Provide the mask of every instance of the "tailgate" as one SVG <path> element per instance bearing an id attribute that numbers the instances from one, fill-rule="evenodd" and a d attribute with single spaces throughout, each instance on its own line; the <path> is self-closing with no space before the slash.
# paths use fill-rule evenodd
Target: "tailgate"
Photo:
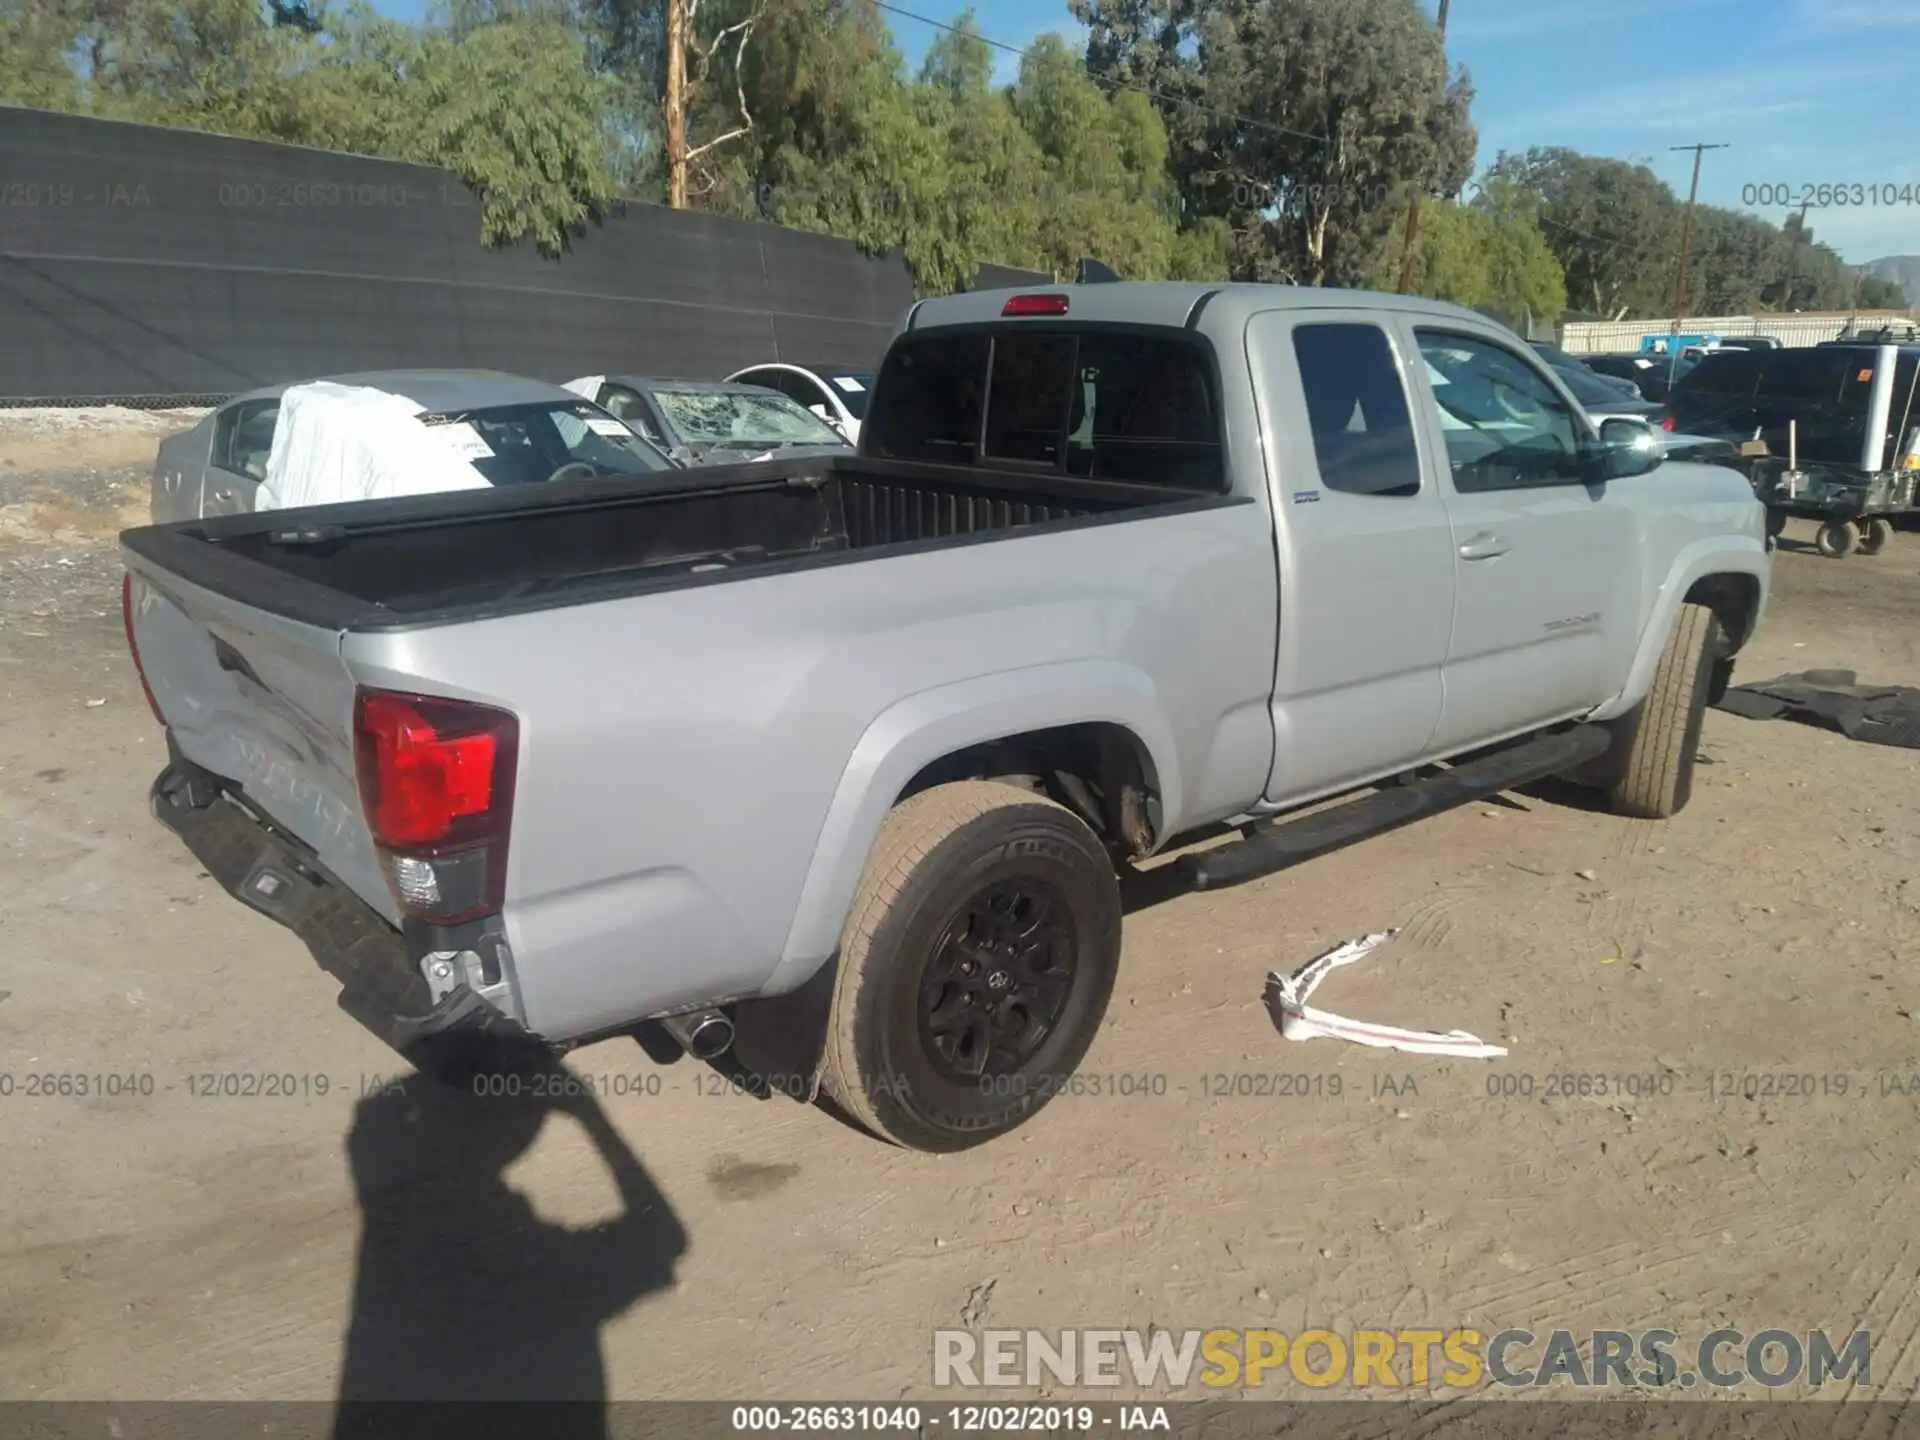
<path id="1" fill-rule="evenodd" d="M 129 552 L 126 557 L 131 578 L 129 621 L 143 671 L 175 744 L 185 757 L 231 783 L 231 793 L 311 849 L 323 867 L 392 923 L 400 921 L 362 813 L 355 773 L 353 718 L 356 684 L 341 656 L 341 632 L 276 616 L 188 583 Z"/>

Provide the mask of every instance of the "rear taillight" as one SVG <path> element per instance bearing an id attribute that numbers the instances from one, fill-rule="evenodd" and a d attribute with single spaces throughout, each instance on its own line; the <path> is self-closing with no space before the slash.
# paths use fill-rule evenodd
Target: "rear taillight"
<path id="1" fill-rule="evenodd" d="M 355 700 L 355 736 L 359 789 L 368 825 L 400 907 L 415 918 L 451 925 L 499 911 L 504 902 L 505 871 L 517 757 L 518 721 L 510 712 L 470 702 L 362 689 Z"/>
<path id="2" fill-rule="evenodd" d="M 1661 415 L 1659 422 L 1660 426 L 1664 431 L 1671 432 L 1676 431 L 1676 420 L 1671 414 Z"/>
<path id="3" fill-rule="evenodd" d="M 167 723 L 146 677 L 134 632 L 133 576 L 128 572 L 123 575 L 122 596 L 123 625 L 128 647 L 143 694 L 156 721 L 164 728 Z"/>

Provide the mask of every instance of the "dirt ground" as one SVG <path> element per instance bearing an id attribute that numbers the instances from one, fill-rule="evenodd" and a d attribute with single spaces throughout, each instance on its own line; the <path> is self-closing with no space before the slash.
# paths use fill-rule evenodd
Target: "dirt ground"
<path id="1" fill-rule="evenodd" d="M 7 1177 L 0 1204 L 0 1397 L 329 1399 L 349 1364 L 398 1388 L 481 1357 L 502 1383 L 624 1398 L 929 1397 L 936 1327 L 1516 1327 L 1871 1331 L 1873 1394 L 1905 1397 L 1920 1381 L 1919 982 L 1907 967 L 1920 925 L 1919 757 L 1796 725 L 1709 714 L 1694 804 L 1672 824 L 1638 823 L 1529 795 L 1471 807 L 1238 890 L 1170 902 L 1129 917 L 1120 989 L 1085 1071 L 1102 1093 L 1064 1096 L 1009 1141 L 945 1159 L 893 1151 L 808 1105 L 741 1095 L 691 1061 L 662 1068 L 624 1038 L 574 1053 L 609 1128 L 412 1086 L 385 1088 L 400 1062 L 334 1006 L 335 986 L 294 938 L 219 892 L 145 810 L 163 747 L 124 652 L 111 534 L 140 516 L 158 421 L 120 416 L 50 428 L 0 414 L 0 1090 Z M 1881 557 L 1823 561 L 1797 522 L 1777 560 L 1775 602 L 1738 678 L 1840 666 L 1875 681 L 1920 683 L 1920 536 L 1901 535 Z M 1263 979 L 1347 938 L 1393 925 L 1399 940 L 1328 983 L 1318 1002 L 1355 1016 L 1504 1038 L 1505 1061 L 1439 1060 L 1280 1039 L 1262 1002 Z M 446 1339 L 426 1354 L 382 1326 L 382 1306 L 425 1317 Z M 27 1093 L 43 1075 L 86 1076 L 89 1095 Z M 1556 1074 L 1607 1078 L 1601 1095 L 1550 1095 Z M 1311 1393 L 1271 1376 L 1264 1395 Z"/>

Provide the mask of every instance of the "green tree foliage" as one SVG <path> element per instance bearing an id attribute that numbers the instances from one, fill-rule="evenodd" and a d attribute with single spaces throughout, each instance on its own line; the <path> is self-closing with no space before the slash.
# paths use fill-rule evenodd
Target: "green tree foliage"
<path id="1" fill-rule="evenodd" d="M 1154 88 L 1169 128 L 1172 159 L 1185 216 L 1225 218 L 1234 231 L 1234 270 L 1239 277 L 1318 285 L 1358 285 L 1373 272 L 1410 193 L 1453 194 L 1471 171 L 1475 135 L 1467 116 L 1473 91 L 1463 72 L 1449 72 L 1438 34 L 1413 0 L 1076 0 L 1076 12 L 1090 27 L 1088 62 L 1097 74 Z"/>
<path id="2" fill-rule="evenodd" d="M 801 0 L 771 15 L 745 81 L 750 108 L 757 118 L 752 143 L 702 201 L 715 208 L 846 236 L 873 251 L 899 250 L 923 292 L 938 293 L 964 286 L 983 262 L 1015 265 L 1065 275 L 1086 255 L 1104 260 L 1129 278 L 1222 278 L 1225 273 L 1225 236 L 1214 226 L 1184 235 L 1176 222 L 1164 124 L 1142 95 L 1104 91 L 1060 39 L 1044 36 L 1023 59 L 1016 84 L 995 88 L 993 54 L 967 13 L 930 47 L 918 77 L 909 78 L 890 37 L 867 0 Z"/>
<path id="3" fill-rule="evenodd" d="M 1502 152 L 1491 168 L 1488 182 L 1532 197 L 1536 218 L 1564 269 L 1570 304 L 1589 313 L 1608 315 L 1617 313 L 1654 314 L 1669 303 L 1678 239 L 1679 216 L 1670 190 L 1648 168 L 1558 148 L 1533 149 L 1518 157 Z"/>
<path id="4" fill-rule="evenodd" d="M 358 5 L 331 12 L 287 4 L 268 10 L 256 0 L 80 0 L 53 6 L 38 0 L 3 0 L 21 9 L 6 12 L 0 33 L 22 37 L 26 50 L 7 49 L 0 101 L 39 104 L 96 115 L 376 155 L 453 169 L 478 191 L 483 237 L 492 244 L 530 238 L 550 253 L 614 197 L 604 80 L 588 67 L 583 41 L 554 16 L 530 13 L 491 20 L 465 31 L 399 26 Z M 56 56 L 67 75 L 64 91 L 44 58 Z"/>
<path id="5" fill-rule="evenodd" d="M 1565 272 L 1569 302 L 1577 311 L 1600 316 L 1667 317 L 1672 307 L 1685 204 L 1647 168 L 1558 148 L 1497 157 L 1475 201 L 1534 216 Z M 1818 243 L 1800 215 L 1790 215 L 1784 228 L 1748 214 L 1701 204 L 1695 208 L 1684 308 L 1692 315 L 1736 315 L 1775 311 L 1904 305 L 1904 296 L 1847 266 L 1831 247 Z"/>
<path id="6" fill-rule="evenodd" d="M 1492 205 L 1430 202 L 1422 206 L 1413 277 L 1414 293 L 1475 308 L 1521 326 L 1534 319 L 1556 320 L 1566 308 L 1566 290 L 1560 266 L 1540 229 L 1524 214 L 1502 213 Z M 1397 229 L 1373 277 L 1376 288 L 1392 288 L 1397 284 L 1404 247 L 1404 231 Z"/>
<path id="7" fill-rule="evenodd" d="M 1053 35 L 1033 43 L 1011 85 L 996 85 L 996 55 L 965 12 L 910 75 L 874 0 L 696 0 L 688 114 L 693 205 L 848 237 L 872 252 L 900 252 L 924 293 L 956 289 L 988 261 L 1068 276 L 1088 256 L 1132 279 L 1260 279 L 1324 285 L 1397 284 L 1408 194 L 1426 196 L 1415 274 L 1418 290 L 1508 316 L 1552 316 L 1567 304 L 1587 313 L 1664 315 L 1672 289 L 1682 206 L 1647 168 L 1555 148 L 1497 157 L 1468 204 L 1457 200 L 1473 164 L 1470 82 L 1451 68 L 1418 0 L 1069 0 L 1090 36 L 1083 55 Z M 477 191 L 482 236 L 492 244 L 529 239 L 551 254 L 619 197 L 663 198 L 664 0 L 438 0 L 429 24 L 401 26 L 353 0 L 0 0 L 0 101 L 390 157 L 452 169 Z M 1794 218 L 1786 229 L 1704 205 L 1697 213 L 1688 291 L 1695 313 L 1901 303 L 1894 284 L 1857 275 Z"/>
<path id="8" fill-rule="evenodd" d="M 0 103 L 46 109 L 73 110 L 79 103 L 78 79 L 66 58 L 66 51 L 76 38 L 76 24 L 66 5 L 55 0 L 0 0 Z"/>

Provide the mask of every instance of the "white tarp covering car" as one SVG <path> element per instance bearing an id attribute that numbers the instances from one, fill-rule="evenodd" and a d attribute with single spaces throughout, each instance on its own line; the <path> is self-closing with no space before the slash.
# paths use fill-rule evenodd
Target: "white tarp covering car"
<path id="1" fill-rule="evenodd" d="M 320 381 L 289 387 L 284 394 L 263 481 L 254 508 L 269 510 L 489 487 L 490 481 L 473 466 L 472 459 L 492 452 L 469 424 L 457 423 L 429 426 L 420 422 L 425 408 L 406 397 L 372 388 Z"/>
<path id="2" fill-rule="evenodd" d="M 575 479 L 645 478 L 676 469 L 676 462 L 605 410 L 574 392 L 531 378 L 481 370 L 396 370 L 345 374 L 271 386 L 233 396 L 189 429 L 166 438 L 155 455 L 150 511 L 155 524 L 206 516 Z"/>

